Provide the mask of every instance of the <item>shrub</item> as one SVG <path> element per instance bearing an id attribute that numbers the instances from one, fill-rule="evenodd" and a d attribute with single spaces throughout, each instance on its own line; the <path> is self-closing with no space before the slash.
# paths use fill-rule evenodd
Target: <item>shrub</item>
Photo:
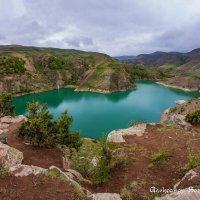
<path id="1" fill-rule="evenodd" d="M 190 168 L 192 168 L 192 169 L 197 167 L 198 165 L 199 157 L 198 153 L 190 150 L 188 153 L 187 157 Z"/>
<path id="2" fill-rule="evenodd" d="M 20 74 L 25 72 L 26 70 L 24 66 L 25 62 L 22 58 L 20 58 L 9 56 L 1 56 L 0 59 L 0 66 L 3 66 L 3 68 L 2 68 L 4 73 L 9 74 L 19 73 Z"/>
<path id="3" fill-rule="evenodd" d="M 0 167 L 0 176 L 3 176 L 7 174 L 7 172 L 4 168 Z"/>
<path id="4" fill-rule="evenodd" d="M 186 119 L 187 122 L 189 122 L 194 125 L 200 125 L 200 110 L 197 110 L 197 111 L 187 114 L 185 119 Z"/>
<path id="5" fill-rule="evenodd" d="M 155 165 L 159 167 L 161 167 L 166 163 L 167 159 L 173 156 L 174 155 L 170 152 L 166 150 L 159 150 L 159 151 L 152 154 L 151 153 L 150 160 L 151 164 Z"/>
<path id="6" fill-rule="evenodd" d="M 132 194 L 130 190 L 125 187 L 121 189 L 123 190 L 120 191 L 120 196 L 123 198 L 121 199 L 128 200 L 132 200 Z"/>
<path id="7" fill-rule="evenodd" d="M 110 171 L 111 153 L 107 143 L 106 142 L 105 138 L 103 137 L 100 142 L 101 142 L 101 157 L 94 172 L 93 178 L 93 182 L 95 185 L 99 185 L 108 181 L 110 177 Z"/>
<path id="8" fill-rule="evenodd" d="M 10 93 L 4 92 L 0 94 L 0 117 L 4 116 L 9 115 L 13 116 L 14 115 L 14 111 L 15 107 L 12 100 L 13 100 L 12 97 L 12 95 Z"/>
<path id="9" fill-rule="evenodd" d="M 56 121 L 52 121 L 53 117 L 51 114 L 49 114 L 48 108 L 46 104 L 42 106 L 40 110 L 40 105 L 37 101 L 32 103 L 28 103 L 27 107 L 28 117 L 27 115 L 28 120 L 22 124 L 20 128 L 19 129 L 19 135 L 24 137 L 26 141 L 35 146 L 45 147 L 49 147 L 54 146 L 57 144 L 63 145 L 67 146 L 71 152 L 73 148 L 77 150 L 79 150 L 80 147 L 82 143 L 80 139 L 80 136 L 78 132 L 70 132 L 69 128 L 72 122 L 72 117 L 68 116 L 67 111 L 64 111 Z"/>

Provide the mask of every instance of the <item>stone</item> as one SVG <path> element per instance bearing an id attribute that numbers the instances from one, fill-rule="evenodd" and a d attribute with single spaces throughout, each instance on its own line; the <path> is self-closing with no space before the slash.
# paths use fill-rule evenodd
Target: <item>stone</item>
<path id="1" fill-rule="evenodd" d="M 72 169 L 67 169 L 66 172 L 69 176 L 73 178 L 73 177 L 79 180 L 82 180 L 83 178 L 83 176 L 78 172 Z"/>
<path id="2" fill-rule="evenodd" d="M 0 131 L 0 142 L 4 143 L 2 144 L 7 144 L 7 140 L 5 135 L 3 133 L 2 134 L 0 129 Z"/>
<path id="3" fill-rule="evenodd" d="M 5 116 L 1 118 L 1 123 L 3 123 L 10 124 L 12 121 L 12 117 L 10 116 Z"/>
<path id="4" fill-rule="evenodd" d="M 199 200 L 200 198 L 200 192 L 199 190 L 195 190 L 191 188 L 187 188 L 189 189 L 184 189 L 180 191 L 176 191 L 172 193 L 165 195 L 161 197 L 156 197 L 155 200 Z"/>
<path id="5" fill-rule="evenodd" d="M 181 105 L 187 102 L 186 100 L 178 100 L 174 102 L 178 105 Z"/>
<path id="6" fill-rule="evenodd" d="M 70 163 L 67 157 L 65 156 L 62 157 L 63 165 L 63 169 L 68 170 L 70 165 Z"/>
<path id="7" fill-rule="evenodd" d="M 138 123 L 131 127 L 126 129 L 122 129 L 116 130 L 113 131 L 108 134 L 107 141 L 109 141 L 117 143 L 122 143 L 126 141 L 124 139 L 123 136 L 133 136 L 135 135 L 138 136 L 142 136 L 144 133 L 146 129 L 146 123 Z"/>
<path id="8" fill-rule="evenodd" d="M 27 121 L 27 118 L 25 116 L 21 115 L 17 116 L 12 119 L 12 123 L 19 123 L 25 121 Z"/>
<path id="9" fill-rule="evenodd" d="M 194 178 L 199 176 L 199 174 L 195 171 L 192 169 L 190 170 L 189 170 L 179 182 L 174 185 L 174 189 L 177 189 L 180 184 L 186 181 L 190 181 Z"/>
<path id="10" fill-rule="evenodd" d="M 94 193 L 90 198 L 90 200 L 122 200 L 119 194 L 115 193 Z"/>
<path id="11" fill-rule="evenodd" d="M 18 177 L 20 177 L 27 176 L 31 174 L 36 175 L 45 173 L 48 170 L 40 167 L 34 166 L 30 165 L 32 166 L 20 164 L 18 165 L 16 165 L 10 168 L 9 171 L 11 173 Z"/>
<path id="12" fill-rule="evenodd" d="M 99 161 L 97 157 L 96 156 L 92 158 L 91 163 L 93 167 L 96 167 L 98 163 L 98 161 Z"/>
<path id="13" fill-rule="evenodd" d="M 0 166 L 1 166 L 6 169 L 9 170 L 9 168 L 13 167 L 14 166 L 22 163 L 23 157 L 23 153 L 18 150 L 7 145 L 0 142 Z"/>

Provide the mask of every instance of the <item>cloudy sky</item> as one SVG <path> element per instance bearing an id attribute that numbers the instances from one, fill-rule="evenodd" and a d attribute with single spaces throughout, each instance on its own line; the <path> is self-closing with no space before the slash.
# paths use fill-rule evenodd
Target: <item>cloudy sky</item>
<path id="1" fill-rule="evenodd" d="M 15 44 L 39 46 L 78 49 L 89 51 L 96 51 L 106 53 L 113 56 L 126 55 L 136 55 L 142 53 L 149 53 L 155 51 L 179 51 L 184 52 L 189 51 L 200 46 L 200 0 L 0 0 L 0 44 Z"/>

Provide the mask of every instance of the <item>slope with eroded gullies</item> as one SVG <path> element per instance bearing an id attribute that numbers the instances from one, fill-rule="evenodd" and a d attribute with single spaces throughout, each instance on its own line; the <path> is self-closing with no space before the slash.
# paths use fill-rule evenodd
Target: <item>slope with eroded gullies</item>
<path id="1" fill-rule="evenodd" d="M 164 74 L 156 70 L 149 70 L 144 68 L 140 65 L 135 64 L 127 65 L 116 60 L 105 54 L 92 52 L 87 52 L 75 50 L 50 48 L 28 47 L 13 45 L 15 46 L 0 46 L 0 92 L 7 91 L 16 94 L 20 94 L 34 92 L 45 91 L 57 88 L 73 87 L 80 91 L 93 91 L 105 93 L 135 89 L 134 80 L 137 79 L 162 79 Z"/>

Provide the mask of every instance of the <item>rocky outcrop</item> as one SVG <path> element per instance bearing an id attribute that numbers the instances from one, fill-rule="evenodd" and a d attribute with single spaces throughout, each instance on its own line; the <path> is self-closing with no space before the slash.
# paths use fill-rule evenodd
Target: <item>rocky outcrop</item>
<path id="1" fill-rule="evenodd" d="M 119 194 L 115 193 L 94 193 L 90 198 L 90 200 L 122 200 Z"/>
<path id="2" fill-rule="evenodd" d="M 172 124 L 177 125 L 184 128 L 187 127 L 191 126 L 190 124 L 185 121 L 185 115 L 175 113 L 171 111 L 171 108 L 167 109 L 163 112 L 163 113 L 161 117 L 160 123 L 163 124 Z"/>
<path id="3" fill-rule="evenodd" d="M 23 153 L 18 150 L 7 145 L 0 142 L 0 166 L 1 166 L 7 170 L 9 171 L 11 167 L 13 167 L 22 163 L 23 157 Z"/>
<path id="4" fill-rule="evenodd" d="M 138 123 L 131 127 L 126 129 L 122 129 L 116 130 L 113 131 L 108 134 L 107 141 L 109 141 L 117 143 L 122 143 L 126 141 L 124 139 L 123 136 L 133 136 L 135 135 L 138 136 L 142 136 L 144 134 L 146 127 L 147 124 L 145 123 Z"/>

